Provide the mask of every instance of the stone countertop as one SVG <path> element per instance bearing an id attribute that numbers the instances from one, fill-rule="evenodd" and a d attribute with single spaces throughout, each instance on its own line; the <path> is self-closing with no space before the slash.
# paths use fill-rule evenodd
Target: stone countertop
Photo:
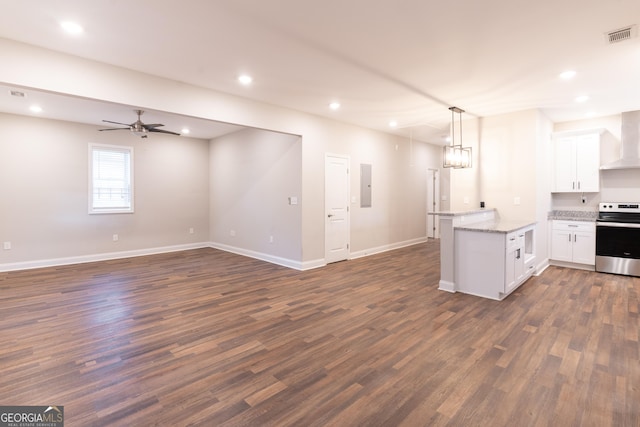
<path id="1" fill-rule="evenodd" d="M 454 226 L 454 230 L 478 231 L 483 232 L 502 233 L 506 234 L 536 224 L 536 221 L 528 221 L 524 220 L 520 221 L 508 220 L 494 220 L 490 221 L 481 222 L 465 225 Z"/>
<path id="2" fill-rule="evenodd" d="M 598 216 L 598 211 L 582 211 L 560 210 L 553 210 L 548 213 L 548 220 L 558 220 L 581 221 L 595 221 Z"/>
<path id="3" fill-rule="evenodd" d="M 475 210 L 463 211 L 448 211 L 432 212 L 428 212 L 428 215 L 449 216 L 453 217 L 469 215 L 481 213 L 486 212 L 492 212 L 496 210 L 495 208 L 480 208 Z"/>

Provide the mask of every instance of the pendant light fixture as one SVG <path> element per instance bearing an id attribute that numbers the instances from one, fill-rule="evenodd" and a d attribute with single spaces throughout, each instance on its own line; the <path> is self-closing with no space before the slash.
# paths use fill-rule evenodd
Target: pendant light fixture
<path id="1" fill-rule="evenodd" d="M 462 114 L 465 111 L 455 106 L 449 108 L 452 114 L 451 127 L 451 145 L 443 147 L 443 167 L 448 168 L 470 168 L 472 163 L 472 156 L 471 147 L 462 147 Z M 459 121 L 460 131 L 458 143 L 456 145 L 455 134 L 455 116 L 456 112 L 459 116 Z"/>

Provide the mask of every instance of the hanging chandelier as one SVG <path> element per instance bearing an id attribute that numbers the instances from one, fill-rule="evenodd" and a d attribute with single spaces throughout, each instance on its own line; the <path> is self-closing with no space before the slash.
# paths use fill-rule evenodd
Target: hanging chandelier
<path id="1" fill-rule="evenodd" d="M 451 127 L 451 145 L 443 147 L 443 167 L 448 168 L 470 168 L 472 164 L 472 154 L 471 147 L 462 147 L 462 115 L 465 111 L 455 106 L 449 108 L 452 114 Z M 458 144 L 456 144 L 455 135 L 455 116 L 456 112 L 459 116 L 459 124 L 460 128 Z"/>

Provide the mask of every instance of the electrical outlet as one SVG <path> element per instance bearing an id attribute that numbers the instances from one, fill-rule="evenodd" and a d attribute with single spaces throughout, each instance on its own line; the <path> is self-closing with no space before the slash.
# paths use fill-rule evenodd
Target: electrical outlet
<path id="1" fill-rule="evenodd" d="M 118 234 L 113 234 L 112 238 L 114 242 L 118 241 L 119 239 L 119 238 Z"/>
<path id="2" fill-rule="evenodd" d="M 9 241 L 5 241 L 3 245 L 3 249 L 6 250 L 11 250 L 11 242 Z"/>
<path id="3" fill-rule="evenodd" d="M 236 235 L 236 231 L 232 229 L 231 231 L 230 229 L 230 235 L 231 237 L 235 237 Z"/>
<path id="4" fill-rule="evenodd" d="M 270 244 L 274 243 L 274 236 L 270 235 L 272 236 L 269 236 L 269 243 L 272 243 Z"/>
<path id="5" fill-rule="evenodd" d="M 189 234 L 194 234 L 194 229 L 195 228 L 191 227 L 189 229 Z"/>
<path id="6" fill-rule="evenodd" d="M 519 205 L 521 204 L 521 200 L 520 197 L 514 197 L 514 205 Z"/>
<path id="7" fill-rule="evenodd" d="M 465 204 L 469 204 L 469 197 L 467 197 L 465 196 L 463 200 L 464 205 Z"/>

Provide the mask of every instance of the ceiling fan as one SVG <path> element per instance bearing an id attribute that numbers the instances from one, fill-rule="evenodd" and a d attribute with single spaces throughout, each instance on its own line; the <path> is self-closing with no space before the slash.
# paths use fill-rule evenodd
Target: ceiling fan
<path id="1" fill-rule="evenodd" d="M 121 125 L 127 127 L 107 128 L 103 129 L 99 129 L 99 131 L 124 130 L 129 130 L 136 135 L 142 138 L 147 138 L 147 133 L 154 132 L 158 133 L 162 133 L 174 135 L 180 135 L 180 133 L 159 129 L 158 128 L 165 125 L 161 124 L 144 124 L 141 120 L 141 115 L 145 112 L 142 110 L 134 110 L 139 118 L 134 123 L 128 124 L 112 121 L 107 120 L 103 120 L 103 122 Z"/>

